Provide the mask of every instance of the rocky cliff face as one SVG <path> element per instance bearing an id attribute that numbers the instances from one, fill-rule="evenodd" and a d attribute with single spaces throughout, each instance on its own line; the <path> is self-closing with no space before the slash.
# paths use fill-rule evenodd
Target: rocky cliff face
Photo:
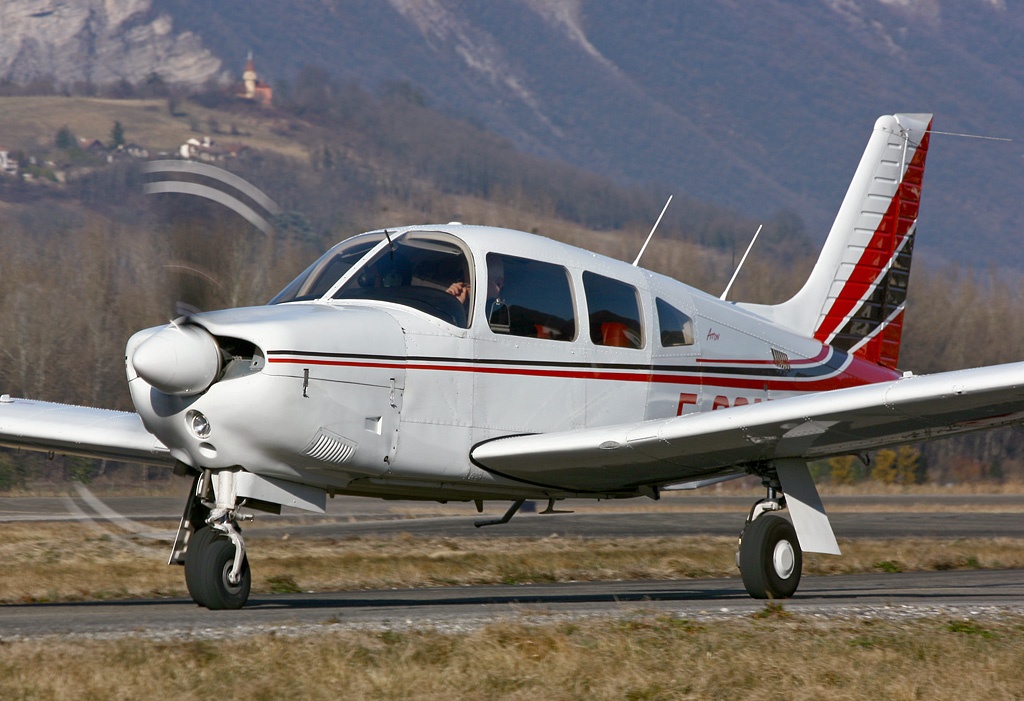
<path id="1" fill-rule="evenodd" d="M 136 84 L 154 72 L 170 83 L 198 84 L 222 74 L 222 61 L 204 48 L 199 37 L 191 32 L 176 32 L 170 15 L 153 12 L 151 0 L 6 0 L 0 4 L 0 79 L 24 82 L 50 75 L 59 85 L 86 81 L 101 84 L 124 79 Z"/>

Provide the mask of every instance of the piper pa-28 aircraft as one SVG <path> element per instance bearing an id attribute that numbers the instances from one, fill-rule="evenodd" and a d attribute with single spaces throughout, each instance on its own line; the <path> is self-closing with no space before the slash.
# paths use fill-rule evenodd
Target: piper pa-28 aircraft
<path id="1" fill-rule="evenodd" d="M 328 494 L 447 501 L 509 500 L 505 523 L 526 500 L 584 499 L 658 498 L 663 491 L 699 487 L 746 475 L 760 476 L 767 495 L 753 506 L 743 530 L 737 559 L 745 587 L 756 599 L 793 596 L 801 576 L 802 552 L 840 552 L 806 461 L 1016 423 L 1024 419 L 1024 363 L 920 376 L 896 370 L 931 115 L 899 114 L 879 118 L 816 266 L 798 294 L 773 306 L 728 302 L 642 268 L 523 232 L 454 223 L 374 231 L 349 238 L 328 251 L 265 306 L 200 313 L 134 335 L 127 343 L 125 365 L 136 414 L 2 397 L 0 401 L 0 445 L 169 466 L 195 479 L 170 560 L 183 565 L 188 589 L 196 603 L 211 609 L 238 608 L 248 599 L 251 577 L 239 523 L 243 507 L 276 512 L 282 505 L 323 512 Z"/>

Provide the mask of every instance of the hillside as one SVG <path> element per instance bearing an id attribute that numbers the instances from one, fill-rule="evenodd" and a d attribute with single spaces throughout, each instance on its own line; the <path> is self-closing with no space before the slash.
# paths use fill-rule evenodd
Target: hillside
<path id="1" fill-rule="evenodd" d="M 937 135 L 931 145 L 918 253 L 929 260 L 1024 268 L 1024 248 L 1018 244 L 1019 195 L 1024 184 L 1024 142 L 1018 117 L 1024 110 L 1024 70 L 1019 47 L 1024 28 L 1024 5 L 998 0 L 784 0 L 681 3 L 674 0 L 509 0 L 499 3 L 334 0 L 286 5 L 272 0 L 94 0 L 50 5 L 33 0 L 8 0 L 0 11 L 0 81 L 50 80 L 50 84 L 86 87 L 109 80 L 134 82 L 152 75 L 195 86 L 214 76 L 237 78 L 251 50 L 263 79 L 287 96 L 303 66 L 320 66 L 336 78 L 376 90 L 390 85 L 413 89 L 431 105 L 501 135 L 528 153 L 565 161 L 625 183 L 660 183 L 663 190 L 730 207 L 760 221 L 785 211 L 802 218 L 812 236 L 821 241 L 842 197 L 875 116 L 898 111 L 935 112 L 935 130 L 1016 139 L 1011 143 Z"/>
<path id="2" fill-rule="evenodd" d="M 663 202 L 663 194 L 653 190 L 622 187 L 607 178 L 516 151 L 509 143 L 473 125 L 410 101 L 408 96 L 379 97 L 358 88 L 333 85 L 334 97 L 319 93 L 267 111 L 213 93 L 190 100 L 114 99 L 42 96 L 0 97 L 0 147 L 51 166 L 69 186 L 58 190 L 0 179 L 0 201 L 53 196 L 66 203 L 82 198 L 111 218 L 133 220 L 142 204 L 137 201 L 142 188 L 131 159 L 110 164 L 105 153 L 75 157 L 55 146 L 55 136 L 65 127 L 82 141 L 109 144 L 114 123 L 121 124 L 125 141 L 147 148 L 151 158 L 175 155 L 184 141 L 213 135 L 216 143 L 240 143 L 252 149 L 244 157 L 219 163 L 255 183 L 306 224 L 318 245 L 325 246 L 360 229 L 455 219 L 530 230 L 624 258 L 634 256 Z M 674 267 L 661 267 L 664 273 L 683 276 L 699 286 L 721 287 L 756 223 L 730 211 L 678 197 L 661 225 L 659 239 L 694 243 L 703 252 Z M 799 250 L 806 242 L 796 221 L 784 217 L 768 223 L 761 245 L 765 267 L 780 256 L 806 258 Z M 746 289 L 756 299 L 777 299 L 793 291 L 794 281 L 781 278 Z"/>
<path id="3" fill-rule="evenodd" d="M 834 215 L 876 116 L 897 111 L 935 112 L 937 130 L 1014 138 L 1011 144 L 937 135 L 932 141 L 921 222 L 920 254 L 929 258 L 1024 267 L 1017 224 L 1024 173 L 1024 142 L 1018 115 L 1024 112 L 1024 74 L 1019 37 L 1024 35 L 1024 5 L 996 0 L 808 0 L 749 3 L 726 0 L 697 3 L 657 0 L 623 3 L 612 0 L 517 0 L 489 3 L 336 0 L 286 9 L 271 0 L 155 0 L 154 4 L 216 49 L 229 67 L 240 66 L 251 49 L 267 79 L 280 83 L 294 77 L 303 64 L 319 65 L 338 77 L 373 86 L 404 80 L 418 87 L 432 104 L 485 125 L 530 152 L 560 159 L 624 181 L 664 183 L 670 190 L 734 207 L 759 219 L 784 209 L 797 213 L 820 241 Z"/>
<path id="4" fill-rule="evenodd" d="M 225 132 L 223 139 L 243 143 L 263 151 L 268 151 L 295 158 L 305 158 L 306 150 L 293 139 L 275 133 L 278 123 L 265 115 L 240 112 L 225 112 L 207 108 L 193 102 L 178 105 L 172 115 L 166 99 L 123 100 L 77 97 L 29 96 L 25 97 L 0 97 L 0 114 L 4 115 L 0 129 L 0 147 L 12 151 L 51 148 L 57 130 L 65 126 L 81 138 L 109 141 L 114 122 L 119 121 L 124 128 L 126 140 L 146 146 L 155 156 L 160 152 L 176 153 L 179 146 L 188 139 L 209 134 L 212 123 Z"/>

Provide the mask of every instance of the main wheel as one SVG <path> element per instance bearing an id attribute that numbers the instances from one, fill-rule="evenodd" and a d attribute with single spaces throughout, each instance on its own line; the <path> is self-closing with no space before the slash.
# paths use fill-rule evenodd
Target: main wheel
<path id="1" fill-rule="evenodd" d="M 230 582 L 229 577 L 235 554 L 235 546 L 228 537 L 209 527 L 205 527 L 195 532 L 186 554 L 186 583 L 193 598 L 198 604 L 213 610 L 234 609 L 240 608 L 246 603 L 251 587 L 251 574 L 246 556 L 243 556 L 239 581 L 235 583 Z"/>
<path id="2" fill-rule="evenodd" d="M 754 599 L 783 599 L 792 597 L 798 587 L 802 571 L 802 554 L 793 525 L 786 518 L 766 513 L 747 525 L 742 536 L 739 552 L 739 565 L 746 590 Z"/>

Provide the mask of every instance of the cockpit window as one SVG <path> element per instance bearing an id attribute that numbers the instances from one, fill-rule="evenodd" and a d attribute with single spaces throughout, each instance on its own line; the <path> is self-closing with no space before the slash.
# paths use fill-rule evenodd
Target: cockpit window
<path id="1" fill-rule="evenodd" d="M 391 302 L 414 308 L 461 328 L 468 328 L 472 303 L 472 267 L 464 250 L 453 237 L 434 232 L 411 232 L 394 239 L 361 264 L 348 281 L 332 295 L 333 299 L 364 299 Z"/>
<path id="2" fill-rule="evenodd" d="M 271 300 L 270 305 L 296 301 L 305 301 L 318 299 L 328 292 L 348 271 L 376 245 L 386 238 L 383 233 L 371 233 L 350 238 L 336 245 L 323 255 Z"/>

